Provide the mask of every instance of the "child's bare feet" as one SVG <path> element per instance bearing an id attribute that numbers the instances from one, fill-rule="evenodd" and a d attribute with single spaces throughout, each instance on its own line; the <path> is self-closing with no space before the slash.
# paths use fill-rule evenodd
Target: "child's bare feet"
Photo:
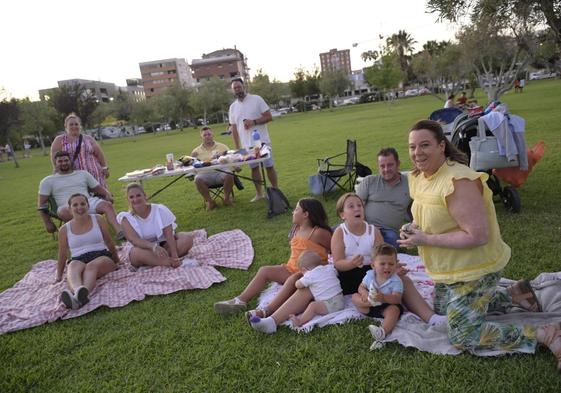
<path id="1" fill-rule="evenodd" d="M 295 327 L 301 327 L 302 325 L 301 321 L 299 317 L 293 314 L 290 314 L 289 317 L 290 320 Z"/>
<path id="2" fill-rule="evenodd" d="M 173 268 L 177 268 L 182 265 L 181 259 L 177 258 L 171 258 L 170 261 L 170 266 Z"/>

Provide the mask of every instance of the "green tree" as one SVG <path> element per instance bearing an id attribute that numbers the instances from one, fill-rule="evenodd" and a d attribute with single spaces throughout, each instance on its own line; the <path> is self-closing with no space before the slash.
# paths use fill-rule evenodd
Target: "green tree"
<path id="1" fill-rule="evenodd" d="M 285 92 L 284 84 L 276 80 L 271 81 L 268 75 L 263 73 L 262 69 L 258 69 L 256 74 L 253 78 L 249 87 L 251 92 L 260 96 L 270 105 L 277 106 L 282 99 Z"/>
<path id="2" fill-rule="evenodd" d="M 206 124 L 208 113 L 216 113 L 220 112 L 224 115 L 232 100 L 232 96 L 229 90 L 227 82 L 216 77 L 212 77 L 208 81 L 202 82 L 197 91 L 193 96 L 193 106 L 196 113 L 202 113 Z"/>
<path id="3" fill-rule="evenodd" d="M 530 34 L 509 35 L 504 33 L 504 29 L 488 20 L 483 19 L 458 33 L 457 37 L 463 53 L 463 62 L 471 65 L 473 71 L 476 75 L 480 87 L 484 89 L 489 101 L 498 100 L 500 96 L 513 87 L 516 78 L 526 67 L 532 59 L 536 44 L 532 40 L 534 36 Z"/>
<path id="4" fill-rule="evenodd" d="M 318 68 L 314 66 L 314 69 L 310 72 L 306 72 L 306 95 L 311 96 L 315 95 L 319 95 L 321 92 L 320 86 L 321 74 Z"/>
<path id="5" fill-rule="evenodd" d="M 349 80 L 347 75 L 341 70 L 336 71 L 324 73 L 319 83 L 322 94 L 328 96 L 329 100 L 330 108 L 332 108 L 333 104 L 334 98 L 339 96 L 344 93 L 345 89 L 349 88 L 351 84 Z"/>
<path id="6" fill-rule="evenodd" d="M 20 101 L 21 109 L 21 122 L 22 120 L 21 130 L 24 135 L 38 135 L 38 139 L 44 156 L 48 155 L 48 151 L 45 147 L 44 140 L 44 136 L 54 136 L 58 130 L 58 126 L 57 122 L 58 118 L 58 114 L 52 106 L 43 101 L 38 101 L 32 102 L 28 99 Z"/>
<path id="7" fill-rule="evenodd" d="M 190 89 L 184 87 L 177 83 L 168 88 L 163 95 L 156 97 L 156 106 L 160 115 L 168 122 L 174 122 L 183 128 L 183 121 L 188 118 L 193 114 L 193 110 L 194 92 Z"/>
<path id="8" fill-rule="evenodd" d="M 86 127 L 91 126 L 90 116 L 95 110 L 98 105 L 98 102 L 96 98 L 90 91 L 80 84 L 76 84 L 69 86 L 63 86 L 55 90 L 54 94 L 48 101 L 60 115 L 62 124 L 62 119 L 72 112 L 76 113 L 81 118 L 82 124 Z"/>
<path id="9" fill-rule="evenodd" d="M 410 62 L 414 44 L 416 44 L 416 42 L 411 35 L 404 30 L 399 30 L 398 33 L 394 34 L 386 40 L 387 50 L 391 53 L 395 54 L 402 73 L 406 76 L 408 80 L 411 78 L 412 74 L 410 66 Z"/>
<path id="10" fill-rule="evenodd" d="M 521 25 L 528 29 L 545 24 L 549 25 L 558 47 L 561 48 L 561 0 L 498 0 L 494 1 L 484 0 L 428 0 L 427 7 L 430 12 L 438 14 L 439 18 L 453 22 L 457 22 L 465 16 L 469 16 L 472 22 L 476 22 L 484 19 L 494 24 L 503 26 L 508 25 L 513 26 L 520 25 L 515 27 L 518 31 Z"/>
<path id="11" fill-rule="evenodd" d="M 13 158 L 16 169 L 20 167 L 16 157 L 14 147 L 11 138 L 14 131 L 20 120 L 20 109 L 18 101 L 13 98 L 9 100 L 3 99 L 0 103 L 0 139 L 2 143 L 6 142 L 10 147 L 13 153 Z"/>
<path id="12" fill-rule="evenodd" d="M 374 86 L 381 90 L 392 89 L 398 87 L 400 81 L 403 79 L 404 75 L 399 65 L 397 57 L 393 54 L 384 54 L 380 60 L 370 67 L 365 68 L 365 78 L 371 86 Z"/>
<path id="13" fill-rule="evenodd" d="M 303 99 L 307 94 L 306 79 L 306 75 L 304 69 L 298 68 L 294 73 L 294 79 L 289 81 L 289 88 L 293 97 Z"/>

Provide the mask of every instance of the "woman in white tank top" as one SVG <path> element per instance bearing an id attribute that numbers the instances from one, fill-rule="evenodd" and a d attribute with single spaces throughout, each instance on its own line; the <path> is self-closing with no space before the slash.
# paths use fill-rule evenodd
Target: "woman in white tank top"
<path id="1" fill-rule="evenodd" d="M 362 200 L 355 193 L 346 193 L 339 198 L 336 205 L 337 213 L 345 222 L 336 229 L 332 238 L 331 247 L 334 264 L 339 273 L 339 277 L 344 294 L 353 294 L 353 303 L 362 302 L 361 297 L 357 292 L 359 286 L 367 271 L 371 269 L 370 263 L 374 247 L 384 242 L 382 235 L 378 229 L 364 221 L 364 209 Z M 431 318 L 436 315 L 420 295 L 409 278 L 401 274 L 404 289 L 402 301 L 408 309 L 430 324 L 438 324 L 442 322 Z"/>
<path id="2" fill-rule="evenodd" d="M 68 308 L 76 309 L 89 302 L 89 293 L 94 289 L 97 279 L 116 269 L 116 265 L 119 261 L 117 252 L 105 222 L 99 215 L 88 213 L 89 207 L 87 196 L 81 194 L 75 194 L 70 197 L 68 202 L 73 218 L 61 227 L 59 233 L 59 246 L 56 282 L 62 281 L 65 265 L 68 265 L 67 274 L 68 288 L 62 291 L 60 299 Z"/>

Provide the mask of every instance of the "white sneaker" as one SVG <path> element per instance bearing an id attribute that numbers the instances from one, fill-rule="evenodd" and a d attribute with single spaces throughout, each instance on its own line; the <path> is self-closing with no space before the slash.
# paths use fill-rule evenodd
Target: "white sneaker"
<path id="1" fill-rule="evenodd" d="M 243 301 L 236 297 L 230 300 L 215 302 L 214 307 L 215 311 L 219 314 L 225 315 L 232 314 L 244 311 L 247 309 L 247 303 Z"/>
<path id="2" fill-rule="evenodd" d="M 60 301 L 68 308 L 74 310 L 79 308 L 80 307 L 78 302 L 76 298 L 73 296 L 69 290 L 63 290 L 60 296 Z"/>
<path id="3" fill-rule="evenodd" d="M 386 334 L 383 328 L 375 325 L 369 325 L 368 328 L 374 340 L 379 341 L 380 341 L 386 338 Z"/>
<path id="4" fill-rule="evenodd" d="M 250 323 L 252 328 L 257 331 L 268 334 L 272 334 L 276 332 L 277 330 L 277 326 L 275 321 L 272 317 L 269 317 L 265 318 L 261 318 L 255 322 L 251 321 Z M 258 318 L 257 316 L 256 319 Z"/>
<path id="5" fill-rule="evenodd" d="M 266 195 L 262 195 L 256 194 L 258 195 L 254 195 L 256 196 L 250 200 L 250 203 L 254 203 L 261 200 L 267 199 Z"/>
<path id="6" fill-rule="evenodd" d="M 384 347 L 385 343 L 380 341 L 374 340 L 370 347 L 370 351 L 372 351 L 380 349 Z"/>

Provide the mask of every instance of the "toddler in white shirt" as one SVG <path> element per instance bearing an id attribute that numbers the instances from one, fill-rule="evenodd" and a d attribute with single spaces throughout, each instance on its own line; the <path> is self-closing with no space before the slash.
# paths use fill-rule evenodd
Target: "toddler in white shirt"
<path id="1" fill-rule="evenodd" d="M 299 269 L 303 273 L 303 277 L 296 281 L 295 285 L 297 289 L 308 287 L 313 295 L 314 300 L 307 307 L 303 314 L 299 316 L 291 315 L 290 318 L 294 326 L 299 327 L 310 321 L 315 315 L 324 315 L 344 309 L 344 301 L 342 291 L 335 267 L 331 264 L 325 265 L 320 256 L 316 253 L 312 251 L 305 251 L 300 256 L 298 260 Z"/>

